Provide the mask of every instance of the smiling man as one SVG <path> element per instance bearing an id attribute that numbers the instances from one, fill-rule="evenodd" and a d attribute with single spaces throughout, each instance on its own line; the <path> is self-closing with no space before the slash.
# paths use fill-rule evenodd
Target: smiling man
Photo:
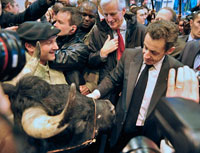
<path id="1" fill-rule="evenodd" d="M 89 62 L 90 66 L 96 69 L 99 69 L 99 82 L 111 71 L 112 71 L 121 57 L 125 48 L 143 47 L 144 36 L 145 32 L 145 26 L 137 23 L 137 21 L 134 15 L 126 13 L 126 5 L 124 0 L 101 0 L 100 5 L 104 14 L 104 20 L 98 20 L 91 33 L 89 41 L 89 46 L 90 51 Z M 120 90 L 105 96 L 109 99 L 114 103 L 118 97 Z"/>
<path id="2" fill-rule="evenodd" d="M 170 68 L 177 68 L 183 65 L 178 61 L 172 57 L 167 55 L 171 53 L 174 49 L 174 43 L 178 36 L 177 26 L 175 24 L 168 21 L 156 21 L 155 23 L 151 23 L 147 28 L 144 41 L 144 49 L 126 49 L 122 57 L 115 68 L 102 81 L 98 86 L 98 88 L 93 93 L 87 96 L 94 98 L 101 98 L 105 95 L 113 90 L 122 86 L 121 98 L 116 105 L 116 123 L 113 127 L 112 134 L 111 133 L 109 148 L 107 152 L 111 152 L 116 153 L 120 152 L 121 150 L 131 138 L 139 135 L 143 135 L 149 138 L 158 144 L 159 144 L 162 137 L 160 134 L 152 112 L 154 112 L 156 104 L 157 104 L 160 98 L 166 94 L 168 73 Z"/>
<path id="3" fill-rule="evenodd" d="M 58 46 L 56 41 L 57 35 L 57 34 L 61 31 L 50 24 L 50 23 L 46 22 L 42 23 L 43 22 L 29 21 L 22 24 L 21 24 L 17 30 L 17 32 L 21 39 L 25 49 L 27 52 L 26 56 L 27 58 L 27 62 L 31 67 L 31 74 L 35 76 L 39 76 L 40 77 L 46 81 L 51 84 L 66 84 L 65 78 L 63 73 L 59 71 L 55 70 L 49 68 L 48 62 L 50 61 L 54 61 L 55 59 L 55 51 L 58 50 Z M 33 60 L 33 58 L 37 58 L 36 59 L 32 66 L 30 64 L 31 60 Z M 39 49 L 39 53 L 38 57 L 35 56 L 35 52 L 37 51 L 37 53 Z M 36 45 L 39 40 L 40 46 Z"/>

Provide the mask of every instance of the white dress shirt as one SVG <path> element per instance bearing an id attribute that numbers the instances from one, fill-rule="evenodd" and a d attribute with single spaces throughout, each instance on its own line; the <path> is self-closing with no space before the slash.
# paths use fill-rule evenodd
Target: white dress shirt
<path id="1" fill-rule="evenodd" d="M 200 40 L 200 39 L 196 39 L 192 38 L 191 33 L 190 33 L 188 37 L 188 38 L 187 42 L 192 41 L 196 41 Z"/>
<path id="2" fill-rule="evenodd" d="M 144 95 L 140 109 L 137 121 L 136 122 L 136 126 L 143 126 L 145 121 L 149 106 L 152 96 L 157 80 L 158 76 L 160 72 L 161 67 L 165 56 L 160 60 L 160 61 L 153 65 L 154 66 L 150 68 L 148 74 L 148 79 Z M 143 64 L 137 79 L 138 79 L 141 73 L 145 67 L 146 65 L 144 62 Z"/>

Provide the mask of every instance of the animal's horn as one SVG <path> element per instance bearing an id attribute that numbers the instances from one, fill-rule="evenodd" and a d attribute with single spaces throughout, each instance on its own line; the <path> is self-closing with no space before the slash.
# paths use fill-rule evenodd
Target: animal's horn
<path id="1" fill-rule="evenodd" d="M 51 116 L 47 115 L 46 111 L 40 107 L 31 107 L 33 108 L 29 108 L 24 111 L 22 117 L 22 126 L 25 132 L 29 135 L 36 138 L 48 138 L 53 136 L 63 131 L 68 125 L 68 124 L 60 128 L 58 128 L 59 123 L 61 120 L 63 116 L 60 114 L 61 115 Z"/>
<path id="2" fill-rule="evenodd" d="M 70 122 L 68 121 L 71 115 L 74 115 L 70 113 L 72 112 L 71 111 L 75 104 L 76 92 L 76 85 L 73 83 L 72 82 L 70 89 L 70 91 L 68 95 L 68 100 L 65 107 L 63 111 L 63 116 L 64 116 L 62 120 L 60 121 L 60 125 L 57 127 L 62 127 L 64 124 Z"/>
<path id="3" fill-rule="evenodd" d="M 26 109 L 23 113 L 22 118 L 22 126 L 25 132 L 29 135 L 35 138 L 49 138 L 56 135 L 61 132 L 67 128 L 69 124 L 65 124 L 68 122 L 64 122 L 70 117 L 68 117 L 69 115 L 67 110 L 70 110 L 75 99 L 76 89 L 75 84 L 72 84 L 70 88 L 70 92 L 69 93 L 67 102 L 65 107 L 61 114 L 54 116 L 49 116 L 43 108 L 39 107 L 34 107 Z"/>

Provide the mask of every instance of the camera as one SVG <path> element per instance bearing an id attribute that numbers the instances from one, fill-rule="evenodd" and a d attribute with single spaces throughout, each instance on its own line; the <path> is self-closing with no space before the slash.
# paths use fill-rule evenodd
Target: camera
<path id="1" fill-rule="evenodd" d="M 5 30 L 1 30 L 0 33 L 0 81 L 5 81 L 10 80 L 13 78 L 21 71 L 25 64 L 26 63 L 25 52 L 24 48 L 22 46 L 21 41 L 16 32 L 12 31 Z"/>

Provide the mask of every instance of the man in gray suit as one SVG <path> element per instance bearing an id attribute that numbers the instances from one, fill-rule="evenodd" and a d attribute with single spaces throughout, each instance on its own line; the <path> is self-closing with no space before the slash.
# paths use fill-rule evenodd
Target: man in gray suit
<path id="1" fill-rule="evenodd" d="M 117 65 L 114 70 L 105 77 L 94 92 L 87 96 L 94 98 L 100 98 L 115 88 L 122 86 L 121 96 L 119 100 L 116 105 L 116 123 L 113 127 L 111 135 L 108 143 L 107 144 L 107 152 L 120 152 L 121 150 L 132 137 L 139 135 L 143 135 L 148 137 L 158 144 L 159 144 L 162 137 L 156 124 L 153 114 L 154 109 L 160 98 L 166 94 L 168 73 L 170 68 L 174 68 L 176 69 L 183 65 L 173 57 L 166 55 L 171 53 L 175 48 L 173 43 L 177 40 L 178 34 L 177 28 L 175 24 L 168 21 L 161 20 L 150 24 L 147 28 L 144 41 L 144 49 L 126 49 L 122 57 Z M 134 93 L 137 89 L 137 85 L 140 80 L 140 76 L 144 68 L 149 66 L 151 64 L 151 68 L 147 71 L 148 76 L 147 83 L 141 86 L 146 86 L 145 88 L 144 95 L 140 95 L 138 94 L 135 96 Z M 141 104 L 135 103 L 135 97 L 139 97 L 141 98 Z M 138 109 L 135 105 L 139 105 Z M 139 112 L 136 115 L 135 112 Z"/>
<path id="2" fill-rule="evenodd" d="M 188 65 L 189 67 L 194 69 L 195 70 L 200 71 L 200 40 L 198 41 L 191 41 L 187 42 L 185 47 L 182 52 L 179 58 L 179 59 L 184 65 Z"/>

